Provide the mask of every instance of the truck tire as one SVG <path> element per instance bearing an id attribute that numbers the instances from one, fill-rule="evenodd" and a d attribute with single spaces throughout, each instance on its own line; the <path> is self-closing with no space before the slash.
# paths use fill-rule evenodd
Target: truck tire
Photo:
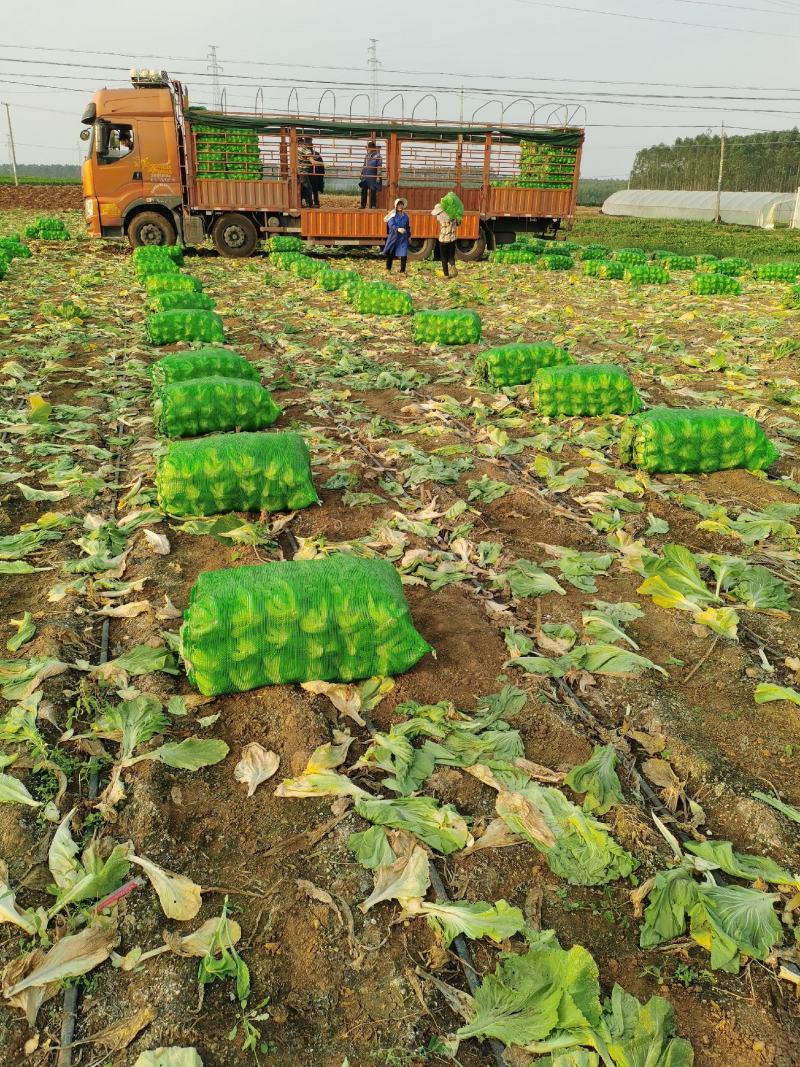
<path id="1" fill-rule="evenodd" d="M 160 213 L 152 211 L 145 211 L 136 215 L 129 224 L 127 229 L 129 242 L 133 248 L 148 245 L 176 245 L 177 233 L 175 225 L 168 219 Z"/>
<path id="2" fill-rule="evenodd" d="M 237 213 L 225 213 L 214 223 L 211 234 L 214 246 L 221 255 L 233 258 L 245 258 L 251 256 L 258 244 L 258 232 L 254 223 L 247 216 Z"/>
<path id="3" fill-rule="evenodd" d="M 485 235 L 482 231 L 478 238 L 474 239 L 461 239 L 456 241 L 456 247 L 455 252 L 457 260 L 470 261 L 479 261 L 483 256 L 486 249 L 486 239 Z"/>
<path id="4" fill-rule="evenodd" d="M 411 239 L 409 242 L 409 251 L 408 256 L 409 260 L 416 261 L 428 259 L 433 253 L 435 246 L 435 239 L 431 238 L 425 239 Z"/>

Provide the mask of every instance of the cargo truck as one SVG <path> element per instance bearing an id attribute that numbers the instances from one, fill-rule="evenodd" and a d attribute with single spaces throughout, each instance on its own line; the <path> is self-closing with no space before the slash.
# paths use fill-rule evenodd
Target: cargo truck
<path id="1" fill-rule="evenodd" d="M 210 239 L 221 254 L 238 258 L 252 254 L 264 238 L 274 234 L 295 234 L 313 245 L 379 246 L 385 237 L 385 214 L 398 196 L 407 199 L 413 237 L 411 258 L 424 259 L 433 253 L 437 227 L 430 211 L 445 192 L 454 189 L 466 207 L 458 235 L 457 254 L 462 259 L 480 259 L 488 248 L 513 241 L 519 231 L 554 238 L 562 226 L 570 227 L 574 216 L 584 130 L 578 127 L 500 125 L 268 114 L 223 113 L 189 106 L 188 93 L 164 72 L 132 72 L 131 88 L 100 89 L 82 115 L 88 150 L 82 169 L 86 224 L 91 236 L 128 240 L 131 245 L 181 243 L 192 248 Z M 368 142 L 374 142 L 381 157 L 376 206 L 360 207 L 358 187 Z M 310 145 L 324 164 L 326 190 L 319 207 L 305 206 L 302 197 Z"/>

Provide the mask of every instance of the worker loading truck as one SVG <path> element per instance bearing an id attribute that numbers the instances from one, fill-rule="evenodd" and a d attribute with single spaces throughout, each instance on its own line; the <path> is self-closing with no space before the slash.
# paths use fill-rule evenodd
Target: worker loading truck
<path id="1" fill-rule="evenodd" d="M 513 241 L 519 231 L 554 238 L 562 224 L 569 227 L 574 217 L 583 133 L 581 128 L 434 122 L 219 113 L 189 106 L 185 89 L 163 72 L 132 72 L 132 88 L 99 90 L 82 115 L 88 149 L 82 172 L 86 223 L 91 236 L 128 240 L 131 245 L 180 243 L 192 247 L 210 238 L 221 255 L 236 257 L 250 256 L 266 236 L 291 233 L 315 244 L 355 247 L 383 246 L 386 235 L 385 216 L 397 199 L 405 199 L 413 237 L 407 254 L 414 260 L 431 256 L 438 228 L 431 211 L 447 190 L 453 190 L 464 203 L 464 216 L 458 230 L 456 257 L 479 260 L 487 249 Z M 311 174 L 325 173 L 326 203 L 310 198 L 309 149 L 316 153 Z M 365 157 L 376 151 L 381 160 L 367 198 L 361 195 Z"/>

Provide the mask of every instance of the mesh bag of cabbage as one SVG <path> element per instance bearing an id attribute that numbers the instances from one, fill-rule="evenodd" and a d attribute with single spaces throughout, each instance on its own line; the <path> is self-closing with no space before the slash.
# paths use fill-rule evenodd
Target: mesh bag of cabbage
<path id="1" fill-rule="evenodd" d="M 4 237 L 0 237 L 0 250 L 10 261 L 14 258 L 32 258 L 32 253 L 29 247 L 19 239 L 19 235 L 12 235 Z"/>
<path id="2" fill-rule="evenodd" d="M 334 291 L 339 289 L 348 284 L 356 276 L 355 272 L 347 270 L 330 269 L 326 269 L 317 273 L 315 281 L 315 285 L 327 291 Z"/>
<path id="3" fill-rule="evenodd" d="M 222 320 L 219 315 L 212 311 L 202 310 L 182 310 L 178 309 L 151 314 L 146 321 L 147 340 L 154 345 L 163 345 L 181 341 L 224 342 L 224 329 Z"/>
<path id="4" fill-rule="evenodd" d="M 700 273 L 694 275 L 690 281 L 690 291 L 695 294 L 702 295 L 712 295 L 723 294 L 738 295 L 742 293 L 741 284 L 737 278 L 721 274 L 704 274 Z"/>
<path id="5" fill-rule="evenodd" d="M 305 259 L 309 258 L 302 252 L 294 251 L 286 251 L 276 252 L 274 251 L 270 253 L 270 264 L 282 270 L 288 270 L 293 262 L 299 259 Z"/>
<path id="6" fill-rule="evenodd" d="M 156 482 L 159 508 L 166 513 L 177 516 L 211 515 L 229 511 L 263 511 L 298 510 L 320 502 L 312 482 L 309 454 L 304 440 L 295 432 L 229 433 L 191 440 L 172 442 L 157 463 Z"/>
<path id="7" fill-rule="evenodd" d="M 647 284 L 666 284 L 670 282 L 670 276 L 668 271 L 662 266 L 655 264 L 646 264 L 644 265 L 634 265 L 626 267 L 624 274 L 624 280 L 635 286 Z"/>
<path id="8" fill-rule="evenodd" d="M 611 364 L 552 366 L 539 370 L 533 380 L 532 391 L 533 402 L 538 414 L 545 416 L 566 416 L 616 414 L 632 414 L 640 410 L 641 402 L 633 382 L 621 367 Z"/>
<path id="9" fill-rule="evenodd" d="M 785 292 L 782 298 L 782 306 L 786 308 L 795 309 L 800 308 L 800 285 L 794 284 L 789 287 Z"/>
<path id="10" fill-rule="evenodd" d="M 475 379 L 496 387 L 502 387 L 528 383 L 532 381 L 538 370 L 542 368 L 562 364 L 571 364 L 575 361 L 568 351 L 548 342 L 539 343 L 513 343 L 488 349 L 476 358 L 474 366 Z"/>
<path id="11" fill-rule="evenodd" d="M 348 682 L 362 678 L 400 674 L 411 668 L 431 648 L 414 628 L 397 571 L 386 560 L 358 558 L 341 552 L 328 557 L 306 561 L 291 561 L 202 572 L 193 586 L 181 633 L 181 649 L 190 682 L 205 696 L 250 690 L 265 685 L 319 680 Z"/>
<path id="12" fill-rule="evenodd" d="M 469 310 L 426 310 L 415 313 L 413 324 L 413 340 L 418 343 L 433 342 L 450 345 L 469 344 L 479 342 L 481 334 L 481 319 L 477 312 Z"/>
<path id="13" fill-rule="evenodd" d="M 550 254 L 545 254 L 538 257 L 537 268 L 544 270 L 570 270 L 574 265 L 572 258 L 568 255 Z"/>
<path id="14" fill-rule="evenodd" d="M 607 280 L 609 279 L 618 280 L 624 278 L 625 266 L 620 262 L 609 260 L 604 261 L 598 261 L 596 277 Z"/>
<path id="15" fill-rule="evenodd" d="M 234 352 L 223 348 L 204 348 L 191 352 L 170 354 L 150 365 L 149 371 L 152 382 L 157 386 L 199 378 L 216 377 L 259 381 L 259 374 L 257 369 L 245 359 Z"/>
<path id="16" fill-rule="evenodd" d="M 413 307 L 411 296 L 406 292 L 393 288 L 388 288 L 382 285 L 376 286 L 367 282 L 356 290 L 353 302 L 357 311 L 362 314 L 385 315 L 409 315 L 413 313 Z"/>
<path id="17" fill-rule="evenodd" d="M 599 244 L 590 244 L 580 247 L 578 254 L 578 258 L 582 261 L 601 260 L 606 259 L 609 255 L 611 250 L 606 246 Z"/>
<path id="18" fill-rule="evenodd" d="M 299 237 L 291 235 L 273 235 L 268 242 L 268 247 L 270 252 L 301 252 L 304 247 L 304 241 Z"/>
<path id="19" fill-rule="evenodd" d="M 757 280 L 796 282 L 800 272 L 800 263 L 782 262 L 759 264 L 755 267 L 755 272 Z"/>
<path id="20" fill-rule="evenodd" d="M 683 271 L 693 271 L 695 267 L 694 257 L 675 254 L 671 254 L 668 256 L 664 256 L 660 261 L 666 270 Z"/>
<path id="21" fill-rule="evenodd" d="M 290 271 L 299 277 L 305 279 L 313 278 L 318 273 L 326 269 L 326 264 L 325 260 L 319 259 L 314 259 L 309 256 L 303 255 L 297 255 L 297 258 L 293 259 L 289 266 Z"/>
<path id="22" fill-rule="evenodd" d="M 195 276 L 180 273 L 176 267 L 172 271 L 160 269 L 158 273 L 151 273 L 144 278 L 145 285 L 148 295 L 160 292 L 175 291 L 202 291 L 203 287 L 201 282 Z"/>
<path id="23" fill-rule="evenodd" d="M 216 432 L 225 432 L 238 429 L 251 431 L 260 430 L 272 425 L 282 412 L 268 391 L 257 382 L 241 379 L 218 377 L 206 377 L 167 384 L 154 391 L 153 407 L 156 430 L 169 437 L 189 437 Z"/>
<path id="24" fill-rule="evenodd" d="M 134 249 L 132 255 L 135 266 L 141 262 L 168 259 L 179 266 L 183 265 L 184 258 L 182 248 L 177 245 L 143 245 Z"/>
<path id="25" fill-rule="evenodd" d="M 610 258 L 627 266 L 643 264 L 647 262 L 647 255 L 642 250 L 631 248 L 623 248 L 612 251 Z"/>
<path id="26" fill-rule="evenodd" d="M 490 251 L 489 256 L 490 261 L 510 264 L 537 263 L 541 257 L 541 253 L 537 250 L 518 248 L 503 248 Z"/>
<path id="27" fill-rule="evenodd" d="M 155 312 L 174 310 L 213 310 L 215 303 L 206 293 L 192 290 L 188 291 L 167 291 L 150 294 L 147 301 L 148 309 Z"/>
<path id="28" fill-rule="evenodd" d="M 737 468 L 756 470 L 767 468 L 780 455 L 756 420 L 739 412 L 722 408 L 712 409 L 683 409 L 658 408 L 632 416 L 623 426 L 619 445 L 621 462 L 630 463 L 649 472 L 707 472 Z"/>
<path id="29" fill-rule="evenodd" d="M 180 273 L 180 268 L 173 260 L 165 256 L 161 256 L 137 261 L 134 265 L 135 272 L 138 279 L 146 282 L 146 279 L 152 276 L 165 274 L 178 276 Z"/>
<path id="30" fill-rule="evenodd" d="M 462 200 L 452 191 L 450 191 L 442 197 L 440 202 L 443 210 L 447 216 L 458 224 L 462 221 L 464 213 L 464 206 Z"/>

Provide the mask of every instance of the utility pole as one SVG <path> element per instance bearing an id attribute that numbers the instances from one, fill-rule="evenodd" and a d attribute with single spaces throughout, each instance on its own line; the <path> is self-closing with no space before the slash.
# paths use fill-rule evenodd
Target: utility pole
<path id="1" fill-rule="evenodd" d="M 223 72 L 222 66 L 218 63 L 217 54 L 217 46 L 209 46 L 209 53 L 207 57 L 207 70 L 212 76 L 213 105 L 215 110 L 221 109 L 221 90 L 219 77 Z"/>
<path id="2" fill-rule="evenodd" d="M 370 77 L 370 82 L 371 118 L 378 118 L 379 96 L 379 91 L 378 72 L 380 64 L 377 57 L 377 39 L 370 38 L 367 57 L 367 65 Z"/>
<path id="3" fill-rule="evenodd" d="M 717 223 L 721 223 L 721 196 L 724 170 L 725 148 L 725 130 L 723 121 L 721 125 L 719 166 L 717 187 L 715 221 Z"/>
<path id="4" fill-rule="evenodd" d="M 4 103 L 6 113 L 8 133 L 8 140 L 10 156 L 15 186 L 19 185 L 14 144 L 9 105 L 8 103 Z"/>
<path id="5" fill-rule="evenodd" d="M 459 92 L 459 123 L 463 125 L 464 119 L 464 88 L 462 87 Z"/>

